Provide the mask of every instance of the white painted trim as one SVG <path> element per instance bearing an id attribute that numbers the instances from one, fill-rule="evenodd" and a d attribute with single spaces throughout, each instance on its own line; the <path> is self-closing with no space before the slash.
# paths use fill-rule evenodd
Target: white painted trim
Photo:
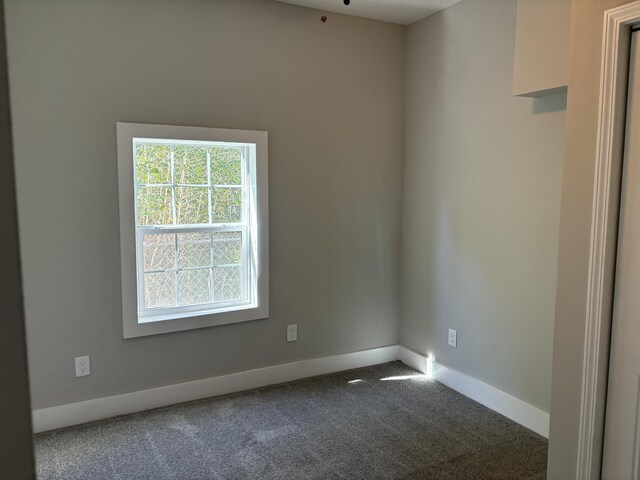
<path id="1" fill-rule="evenodd" d="M 183 383 L 34 410 L 32 414 L 34 432 L 37 433 L 161 407 L 277 384 L 325 374 L 399 360 L 409 366 L 426 374 L 453 389 L 543 436 L 548 437 L 549 414 L 476 379 L 438 363 L 401 345 L 393 345 L 356 352 L 300 361 Z"/>
<path id="2" fill-rule="evenodd" d="M 415 369 L 427 375 L 428 371 L 427 364 L 428 358 L 408 348 L 398 344 L 398 360 L 406 365 Z"/>
<path id="3" fill-rule="evenodd" d="M 622 39 L 626 28 L 640 20 L 640 2 L 634 2 L 605 12 L 603 36 L 598 127 L 591 234 L 582 377 L 581 403 L 576 472 L 577 480 L 594 480 L 600 477 L 602 428 L 604 417 L 604 393 L 606 389 L 606 363 L 608 359 L 606 336 L 611 320 L 611 312 L 605 297 L 614 279 L 607 273 L 612 270 L 607 257 L 615 245 L 609 245 L 609 235 L 612 222 L 618 222 L 612 214 L 610 200 L 614 186 L 612 175 L 620 159 L 616 153 L 616 139 L 624 126 L 617 121 L 621 113 L 620 96 L 623 83 L 626 88 L 626 79 L 621 78 L 621 60 Z"/>
<path id="4" fill-rule="evenodd" d="M 434 379 L 508 418 L 546 438 L 549 436 L 549 425 L 550 417 L 548 413 L 498 389 L 460 372 L 435 361 L 433 375 Z"/>
<path id="5" fill-rule="evenodd" d="M 394 361 L 397 359 L 397 344 L 358 352 L 337 355 L 283 364 L 237 373 L 145 390 L 34 410 L 33 415 L 33 428 L 36 433 L 142 411 L 165 406 L 277 384 L 304 378 Z"/>
<path id="6" fill-rule="evenodd" d="M 463 373 L 437 362 L 433 360 L 432 378 L 506 417 L 535 432 L 548 439 L 550 417 L 548 413 L 517 398 Z M 398 347 L 398 359 L 404 363 L 424 373 L 428 372 L 429 359 L 424 356 L 402 346 Z"/>
<path id="7" fill-rule="evenodd" d="M 121 277 L 123 332 L 124 339 L 269 318 L 269 249 L 268 210 L 268 132 L 260 131 L 129 123 L 117 122 L 116 129 L 119 193 Z M 150 141 L 156 139 L 179 143 L 219 142 L 255 145 L 255 149 L 246 164 L 245 187 L 245 213 L 250 212 L 237 228 L 247 232 L 247 237 L 242 244 L 250 246 L 251 255 L 246 255 L 249 266 L 252 289 L 246 304 L 233 306 L 211 305 L 202 309 L 178 307 L 158 313 L 158 317 L 142 316 L 142 276 L 137 256 L 138 244 L 135 214 L 136 209 L 134 175 L 134 156 L 133 147 L 135 139 Z M 222 230 L 212 226 L 210 230 Z"/>

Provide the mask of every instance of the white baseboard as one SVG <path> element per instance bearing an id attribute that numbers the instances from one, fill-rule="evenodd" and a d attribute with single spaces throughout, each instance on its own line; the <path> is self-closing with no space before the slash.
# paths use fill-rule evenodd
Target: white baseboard
<path id="1" fill-rule="evenodd" d="M 404 363 L 426 374 L 428 373 L 434 379 L 531 430 L 546 438 L 549 436 L 549 414 L 517 398 L 456 370 L 434 361 L 432 362 L 433 366 L 429 368 L 429 361 L 426 357 L 403 346 L 398 346 L 398 359 Z"/>
<path id="2" fill-rule="evenodd" d="M 33 430 L 37 433 L 108 418 L 205 398 L 237 392 L 335 372 L 398 360 L 415 369 L 429 375 L 436 380 L 543 436 L 548 438 L 549 426 L 549 414 L 489 385 L 439 363 L 400 345 L 394 345 L 357 352 L 318 358 L 267 367 L 221 376 L 73 403 L 33 410 Z"/>
<path id="3" fill-rule="evenodd" d="M 401 345 L 398 345 L 398 360 L 406 365 L 411 367 L 425 374 L 429 374 L 428 363 L 428 359 L 424 356 L 417 353 Z"/>
<path id="4" fill-rule="evenodd" d="M 257 369 L 221 376 L 95 399 L 34 410 L 32 414 L 34 432 L 37 433 L 89 422 L 189 401 L 287 382 L 304 378 L 393 361 L 397 359 L 397 345 L 356 352 L 300 361 Z"/>

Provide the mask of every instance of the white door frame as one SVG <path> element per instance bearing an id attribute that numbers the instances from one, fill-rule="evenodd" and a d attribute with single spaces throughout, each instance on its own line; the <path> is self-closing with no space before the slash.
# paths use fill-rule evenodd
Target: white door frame
<path id="1" fill-rule="evenodd" d="M 595 480 L 600 478 L 601 469 L 609 356 L 609 346 L 611 330 L 621 176 L 624 146 L 624 137 L 631 26 L 640 22 L 640 0 L 606 11 L 604 20 L 597 141 L 588 279 L 582 383 L 577 460 L 577 480 Z"/>

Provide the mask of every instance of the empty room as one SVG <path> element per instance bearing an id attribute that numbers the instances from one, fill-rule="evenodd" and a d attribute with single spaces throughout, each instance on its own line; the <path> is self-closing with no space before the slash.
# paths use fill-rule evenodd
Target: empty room
<path id="1" fill-rule="evenodd" d="M 637 479 L 640 471 L 640 308 L 630 287 L 640 276 L 640 250 L 635 205 L 640 209 L 640 144 L 636 140 L 640 119 L 640 50 L 636 46 L 640 2 L 591 0 L 3 0 L 2 8 L 0 213 L 3 219 L 0 307 L 5 331 L 0 335 L 3 428 L 0 434 L 0 479 L 78 480 L 129 479 Z"/>

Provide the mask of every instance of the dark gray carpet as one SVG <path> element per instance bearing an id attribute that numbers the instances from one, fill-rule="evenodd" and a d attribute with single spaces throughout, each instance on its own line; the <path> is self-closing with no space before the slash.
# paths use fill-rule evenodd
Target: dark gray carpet
<path id="1" fill-rule="evenodd" d="M 547 441 L 541 437 L 477 403 L 397 362 L 339 373 L 151 411 L 38 435 L 35 444 L 39 480 L 166 479 L 350 479 L 544 479 L 546 472 Z"/>

